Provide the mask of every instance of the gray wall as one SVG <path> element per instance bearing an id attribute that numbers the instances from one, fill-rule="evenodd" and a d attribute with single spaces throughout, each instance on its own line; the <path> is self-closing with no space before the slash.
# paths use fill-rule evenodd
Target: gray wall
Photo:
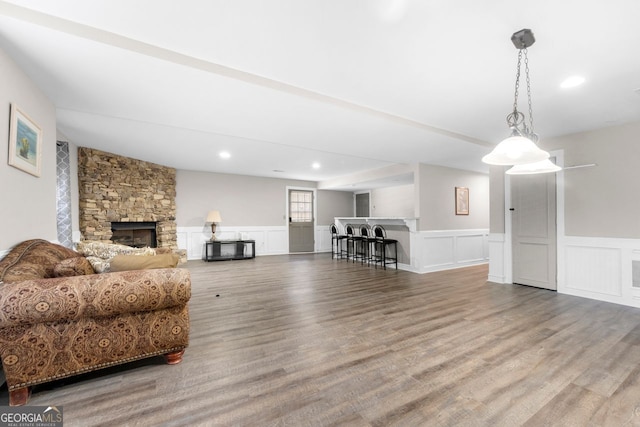
<path id="1" fill-rule="evenodd" d="M 565 234 L 571 236 L 640 238 L 640 142 L 638 136 L 640 132 L 640 122 L 546 140 L 542 146 L 547 150 L 564 149 L 565 161 L 566 166 L 597 163 L 596 167 L 568 170 L 564 172 L 565 182 Z"/>
<path id="2" fill-rule="evenodd" d="M 22 241 L 33 238 L 40 238 L 53 241 L 57 240 L 56 217 L 56 112 L 53 104 L 20 69 L 6 53 L 0 49 L 0 68 L 2 75 L 0 82 L 0 137 L 2 141 L 0 152 L 0 185 L 2 200 L 2 209 L 0 225 L 0 251 L 6 250 Z M 15 103 L 41 127 L 43 136 L 41 177 L 36 177 L 8 165 L 8 152 L 7 143 L 9 132 L 10 103 Z"/>
<path id="3" fill-rule="evenodd" d="M 371 190 L 371 217 L 415 217 L 415 192 L 413 183 L 408 185 L 380 188 Z"/>
<path id="4" fill-rule="evenodd" d="M 546 150 L 564 150 L 564 164 L 568 166 L 597 163 L 596 167 L 570 169 L 563 172 L 565 180 L 565 234 L 569 236 L 627 238 L 640 238 L 640 193 L 640 169 L 637 164 L 640 159 L 640 144 L 637 139 L 640 132 L 640 121 L 629 124 L 554 138 L 544 139 L 539 145 Z M 503 168 L 491 169 L 491 232 L 504 233 L 504 201 Z"/>
<path id="5" fill-rule="evenodd" d="M 444 167 L 420 164 L 418 168 L 415 191 L 419 201 L 416 211 L 416 216 L 420 217 L 418 230 L 452 230 L 489 228 L 489 175 Z M 455 187 L 469 187 L 469 215 L 455 215 Z"/>
<path id="6" fill-rule="evenodd" d="M 502 166 L 490 166 L 490 233 L 504 233 L 505 229 L 505 216 L 504 218 L 505 206 L 504 190 L 505 180 L 505 171 L 509 168 Z"/>
<path id="7" fill-rule="evenodd" d="M 178 170 L 176 178 L 177 182 L 176 204 L 177 208 L 176 221 L 178 226 L 203 226 L 208 210 L 219 210 L 222 217 L 222 226 L 282 226 L 287 223 L 286 186 L 315 189 L 315 182 L 236 175 Z M 353 193 L 322 190 L 317 192 L 317 225 L 329 225 L 335 216 L 353 216 Z"/>
<path id="8" fill-rule="evenodd" d="M 355 215 L 354 210 L 354 192 L 323 190 L 318 190 L 317 195 L 317 216 L 316 225 L 319 226 L 325 225 L 327 226 L 333 223 L 335 217 L 351 217 Z"/>

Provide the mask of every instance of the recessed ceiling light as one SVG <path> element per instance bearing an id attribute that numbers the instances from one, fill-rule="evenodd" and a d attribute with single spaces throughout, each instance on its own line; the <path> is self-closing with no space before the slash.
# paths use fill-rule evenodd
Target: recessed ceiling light
<path id="1" fill-rule="evenodd" d="M 320 163 L 316 162 L 315 161 L 312 165 L 312 168 L 315 169 L 319 169 L 321 167 Z"/>
<path id="2" fill-rule="evenodd" d="M 232 156 L 231 155 L 229 152 L 225 151 L 222 151 L 220 152 L 219 153 L 219 157 L 223 159 L 228 159 Z"/>
<path id="3" fill-rule="evenodd" d="M 571 88 L 578 86 L 584 83 L 585 82 L 585 78 L 581 76 L 571 76 L 563 81 L 560 85 L 560 87 L 564 89 Z"/>
<path id="4" fill-rule="evenodd" d="M 285 171 L 283 170 L 275 169 L 271 171 L 274 171 L 272 172 L 278 173 L 282 173 Z"/>

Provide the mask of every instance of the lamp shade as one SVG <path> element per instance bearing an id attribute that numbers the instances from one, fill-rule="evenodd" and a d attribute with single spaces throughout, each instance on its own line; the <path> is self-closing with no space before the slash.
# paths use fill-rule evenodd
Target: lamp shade
<path id="1" fill-rule="evenodd" d="M 506 174 L 512 175 L 516 175 L 535 174 L 556 172 L 563 169 L 556 165 L 548 159 L 544 160 L 544 161 L 527 164 L 513 166 L 513 167 L 506 171 Z"/>
<path id="2" fill-rule="evenodd" d="M 539 162 L 549 158 L 549 153 L 537 147 L 535 143 L 526 137 L 520 136 L 510 136 L 498 144 L 491 153 L 483 157 L 482 162 L 493 165 L 518 165 Z"/>
<path id="3" fill-rule="evenodd" d="M 206 219 L 206 222 L 213 223 L 219 223 L 223 220 L 221 220 L 221 216 L 219 211 L 214 210 L 209 212 Z"/>

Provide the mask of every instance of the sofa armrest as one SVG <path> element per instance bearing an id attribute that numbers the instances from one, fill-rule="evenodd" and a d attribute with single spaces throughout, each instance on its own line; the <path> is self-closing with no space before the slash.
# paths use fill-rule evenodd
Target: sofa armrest
<path id="1" fill-rule="evenodd" d="M 162 269 L 140 270 L 57 278 L 28 280 L 0 285 L 0 328 L 48 322 L 74 320 L 85 317 L 106 317 L 120 314 L 155 310 L 186 305 L 191 295 L 190 271 L 184 269 L 170 268 Z"/>

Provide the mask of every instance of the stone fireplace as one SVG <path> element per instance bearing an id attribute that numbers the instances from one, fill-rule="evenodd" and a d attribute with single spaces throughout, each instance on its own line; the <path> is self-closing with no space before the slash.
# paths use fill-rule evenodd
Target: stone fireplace
<path id="1" fill-rule="evenodd" d="M 166 247 L 177 250 L 177 239 L 175 217 L 176 173 L 175 169 L 80 146 L 78 150 L 79 203 L 80 216 L 79 223 L 82 240 L 114 241 L 113 223 L 121 229 L 116 233 L 115 240 L 130 239 L 130 246 L 141 245 L 140 234 L 148 234 L 149 227 L 155 232 L 155 243 L 157 247 Z M 140 227 L 122 224 L 144 223 L 142 232 L 134 234 L 132 230 Z"/>

